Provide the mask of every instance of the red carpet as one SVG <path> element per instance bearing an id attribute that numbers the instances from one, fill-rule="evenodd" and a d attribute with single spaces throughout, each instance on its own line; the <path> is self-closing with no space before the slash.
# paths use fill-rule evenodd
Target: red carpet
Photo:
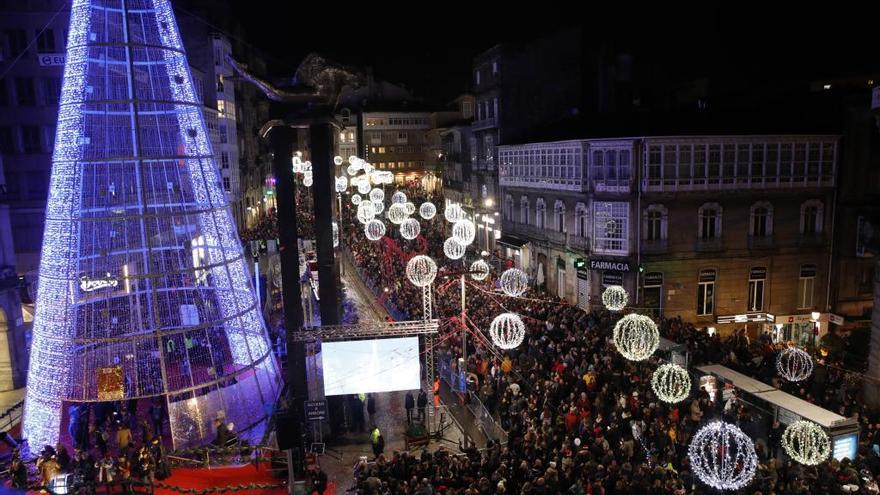
<path id="1" fill-rule="evenodd" d="M 204 490 L 208 488 L 255 484 L 264 484 L 277 485 L 286 480 L 273 477 L 273 473 L 268 470 L 269 463 L 261 463 L 259 471 L 252 464 L 236 467 L 227 467 L 207 469 L 203 468 L 175 468 L 172 472 L 172 476 L 162 481 L 163 484 L 177 487 L 183 490 Z M 230 492 L 236 495 L 285 495 L 287 491 L 287 486 L 277 488 L 244 490 Z M 180 491 L 157 487 L 155 491 L 155 495 L 180 495 Z M 324 495 L 336 495 L 335 485 L 331 481 Z"/>

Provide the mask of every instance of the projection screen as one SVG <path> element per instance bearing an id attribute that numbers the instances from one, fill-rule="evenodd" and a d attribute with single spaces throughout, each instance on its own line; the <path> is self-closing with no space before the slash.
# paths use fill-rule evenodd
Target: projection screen
<path id="1" fill-rule="evenodd" d="M 420 366 L 418 337 L 406 337 L 355 341 L 323 342 L 321 348 L 324 390 L 326 396 L 407 390 L 416 390 L 420 388 Z"/>

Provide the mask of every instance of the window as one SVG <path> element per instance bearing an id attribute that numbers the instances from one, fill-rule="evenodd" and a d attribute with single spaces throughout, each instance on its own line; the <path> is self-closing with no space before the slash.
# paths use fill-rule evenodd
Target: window
<path id="1" fill-rule="evenodd" d="M 817 200 L 808 200 L 801 205 L 800 222 L 800 233 L 804 236 L 814 236 L 822 233 L 823 229 L 823 205 L 821 201 Z"/>
<path id="2" fill-rule="evenodd" d="M 5 34 L 8 50 L 9 57 L 15 57 L 24 52 L 27 46 L 27 38 L 25 30 L 19 29 L 6 30 Z"/>
<path id="3" fill-rule="evenodd" d="M 13 134 L 13 128 L 5 126 L 0 128 L 0 153 L 5 154 L 11 154 L 16 152 L 15 148 Z"/>
<path id="4" fill-rule="evenodd" d="M 581 237 L 587 237 L 588 233 L 588 229 L 587 220 L 588 218 L 587 209 L 584 203 L 578 202 L 576 206 L 575 213 L 575 224 L 576 236 Z"/>
<path id="5" fill-rule="evenodd" d="M 536 212 L 535 225 L 540 229 L 545 228 L 546 224 L 546 207 L 545 202 L 543 198 L 538 198 L 536 202 Z"/>
<path id="6" fill-rule="evenodd" d="M 697 291 L 697 315 L 712 315 L 714 312 L 714 298 L 715 292 L 714 287 L 716 279 L 716 271 L 712 269 L 700 270 Z"/>
<path id="7" fill-rule="evenodd" d="M 7 88 L 6 79 L 0 78 L 0 106 L 8 106 L 10 102 L 9 93 Z"/>
<path id="8" fill-rule="evenodd" d="M 529 200 L 527 196 L 522 196 L 520 203 L 520 223 L 525 224 L 529 224 L 529 208 L 530 210 Z"/>
<path id="9" fill-rule="evenodd" d="M 479 70 L 475 71 L 475 81 L 476 85 L 479 85 L 481 82 L 481 75 Z"/>
<path id="10" fill-rule="evenodd" d="M 800 273 L 798 289 L 798 297 L 797 301 L 798 305 L 798 309 L 808 309 L 813 308 L 813 295 L 815 283 L 815 279 L 817 272 L 817 266 L 814 264 L 805 264 L 800 266 Z"/>
<path id="11" fill-rule="evenodd" d="M 659 241 L 667 238 L 667 220 L 668 210 L 662 205 L 649 205 L 645 211 L 644 224 L 643 228 L 645 233 L 644 239 L 647 241 Z"/>
<path id="12" fill-rule="evenodd" d="M 41 141 L 39 127 L 35 126 L 22 126 L 21 130 L 22 132 L 22 151 L 25 153 L 37 153 L 42 151 Z"/>
<path id="13" fill-rule="evenodd" d="M 498 72 L 499 72 L 498 63 L 497 61 L 493 61 L 492 64 L 492 70 L 493 76 L 497 76 Z"/>
<path id="14" fill-rule="evenodd" d="M 225 151 L 221 151 L 220 154 L 221 169 L 228 169 L 230 166 L 230 162 L 229 153 Z"/>
<path id="15" fill-rule="evenodd" d="M 406 132 L 398 132 L 397 135 L 397 143 L 400 144 L 406 144 L 408 141 L 408 133 Z"/>
<path id="16" fill-rule="evenodd" d="M 698 211 L 699 225 L 699 238 L 703 240 L 719 239 L 721 236 L 721 219 L 722 211 L 719 203 L 706 203 L 700 207 Z"/>
<path id="17" fill-rule="evenodd" d="M 23 106 L 34 106 L 36 103 L 36 97 L 35 93 L 34 82 L 32 78 L 23 77 L 15 78 L 15 86 L 18 105 Z"/>
<path id="18" fill-rule="evenodd" d="M 513 198 L 509 195 L 505 195 L 504 204 L 504 220 L 513 220 Z"/>
<path id="19" fill-rule="evenodd" d="M 230 192 L 231 190 L 231 182 L 229 177 L 222 177 L 223 187 L 226 192 Z"/>
<path id="20" fill-rule="evenodd" d="M 38 53 L 54 53 L 56 49 L 54 31 L 47 28 L 41 32 L 37 32 L 37 49 Z"/>
<path id="21" fill-rule="evenodd" d="M 594 202 L 594 222 L 593 227 L 594 251 L 598 253 L 626 255 L 628 251 L 628 222 L 629 204 L 625 202 Z"/>
<path id="22" fill-rule="evenodd" d="M 218 136 L 220 144 L 228 144 L 228 133 L 226 124 L 220 123 L 218 126 Z"/>
<path id="23" fill-rule="evenodd" d="M 566 208 L 564 202 L 560 200 L 557 200 L 554 205 L 555 219 L 555 226 L 557 231 L 562 233 L 566 232 L 565 218 L 566 212 Z"/>
<path id="24" fill-rule="evenodd" d="M 747 311 L 763 311 L 763 303 L 764 289 L 767 271 L 766 267 L 754 267 L 750 269 L 748 288 L 748 302 Z"/>
<path id="25" fill-rule="evenodd" d="M 61 83 L 60 78 L 56 77 L 47 77 L 42 79 L 42 88 L 44 101 L 46 105 L 57 105 L 60 99 Z"/>
<path id="26" fill-rule="evenodd" d="M 773 228 L 772 224 L 773 206 L 768 202 L 762 201 L 752 205 L 750 209 L 750 235 L 753 237 L 767 237 L 772 236 Z"/>

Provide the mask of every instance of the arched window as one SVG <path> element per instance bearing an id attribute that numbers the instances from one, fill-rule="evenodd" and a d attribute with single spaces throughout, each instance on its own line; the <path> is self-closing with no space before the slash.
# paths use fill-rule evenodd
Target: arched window
<path id="1" fill-rule="evenodd" d="M 772 204 L 766 201 L 761 201 L 752 205 L 750 209 L 750 228 L 749 232 L 751 237 L 768 237 L 772 236 L 773 230 L 773 208 Z"/>
<path id="2" fill-rule="evenodd" d="M 512 221 L 513 219 L 513 208 L 514 204 L 513 199 L 511 195 L 505 195 L 504 204 L 504 219 Z"/>
<path id="3" fill-rule="evenodd" d="M 543 198 L 538 198 L 536 201 L 536 213 L 535 224 L 537 228 L 541 229 L 545 228 L 546 224 L 546 206 L 545 202 Z"/>
<path id="4" fill-rule="evenodd" d="M 662 205 L 650 205 L 645 209 L 643 223 L 644 240 L 649 241 L 659 241 L 667 238 L 667 224 L 668 210 Z"/>
<path id="5" fill-rule="evenodd" d="M 579 237 L 587 237 L 589 232 L 587 223 L 588 215 L 588 211 L 586 206 L 584 203 L 578 202 L 575 209 L 575 234 Z"/>
<path id="6" fill-rule="evenodd" d="M 554 205 L 555 219 L 555 226 L 557 231 L 562 233 L 566 232 L 565 218 L 566 214 L 566 208 L 564 202 L 560 200 L 556 200 Z"/>
<path id="7" fill-rule="evenodd" d="M 522 196 L 520 202 L 520 223 L 528 225 L 529 223 L 530 213 L 529 215 L 530 205 L 529 200 L 527 196 Z"/>
<path id="8" fill-rule="evenodd" d="M 703 240 L 720 239 L 722 232 L 721 226 L 722 216 L 722 207 L 717 203 L 704 203 L 698 210 L 698 237 Z"/>
<path id="9" fill-rule="evenodd" d="M 801 205 L 800 216 L 800 233 L 804 236 L 814 236 L 823 233 L 823 203 L 819 200 L 812 199 L 805 202 Z"/>

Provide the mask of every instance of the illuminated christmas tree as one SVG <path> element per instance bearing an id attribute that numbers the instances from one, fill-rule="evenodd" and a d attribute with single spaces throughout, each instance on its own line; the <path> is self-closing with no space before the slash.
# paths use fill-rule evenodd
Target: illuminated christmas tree
<path id="1" fill-rule="evenodd" d="M 268 404 L 274 403 L 280 388 L 280 377 L 218 171 L 174 15 L 168 0 L 73 0 L 41 260 L 24 420 L 24 434 L 35 451 L 58 440 L 64 407 L 78 403 L 153 397 L 166 403 L 175 448 L 195 444 L 214 437 L 213 419 L 220 417 L 242 429 L 262 419 Z"/>

